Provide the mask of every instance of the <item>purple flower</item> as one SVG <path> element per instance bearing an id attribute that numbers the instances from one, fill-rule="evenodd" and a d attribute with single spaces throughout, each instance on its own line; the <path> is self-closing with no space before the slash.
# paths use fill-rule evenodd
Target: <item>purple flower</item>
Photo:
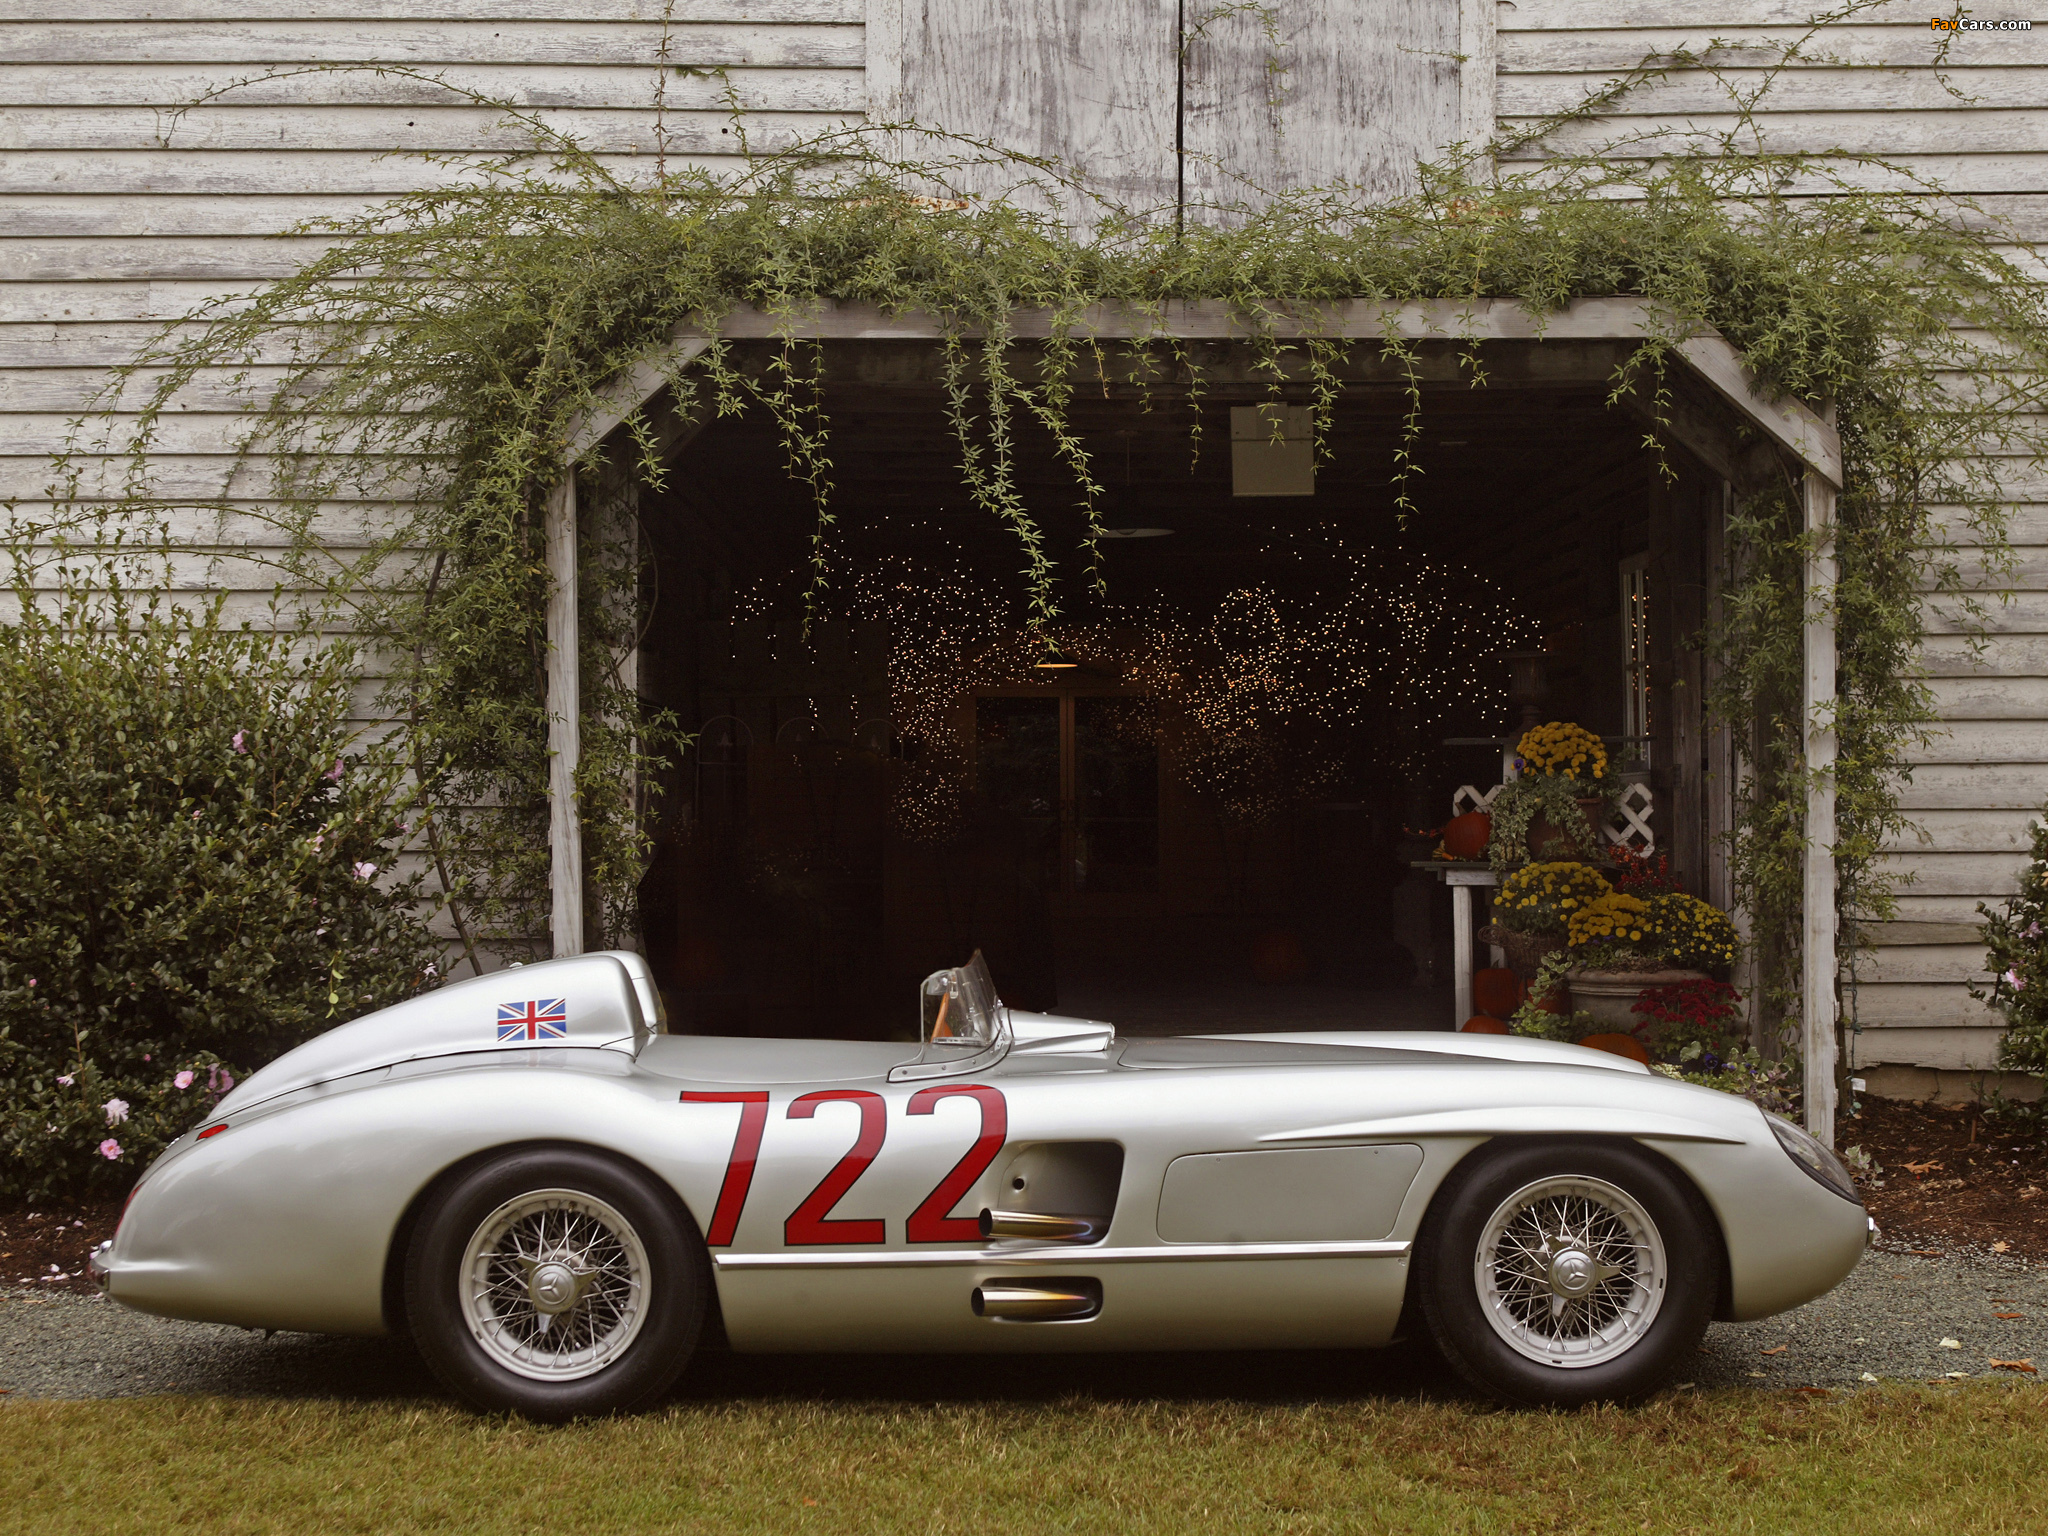
<path id="1" fill-rule="evenodd" d="M 108 1124 L 112 1126 L 125 1122 L 129 1117 L 130 1104 L 116 1096 L 102 1106 Z"/>
<path id="2" fill-rule="evenodd" d="M 329 781 L 339 782 L 344 775 L 345 769 L 343 761 L 337 758 L 332 767 L 324 776 Z"/>
<path id="3" fill-rule="evenodd" d="M 322 851 L 324 842 L 324 832 L 314 834 L 310 846 L 315 853 Z"/>
<path id="4" fill-rule="evenodd" d="M 58 1077 L 56 1081 L 63 1086 L 72 1086 L 75 1080 L 74 1076 L 70 1074 L 65 1074 Z"/>
<path id="5" fill-rule="evenodd" d="M 368 862 L 359 862 L 353 865 L 354 876 L 360 881 L 366 881 L 372 878 L 377 872 L 378 868 L 376 864 Z"/>
<path id="6" fill-rule="evenodd" d="M 237 730 L 232 739 L 232 745 L 235 752 L 246 755 L 247 751 L 245 730 Z"/>
<path id="7" fill-rule="evenodd" d="M 190 1088 L 195 1078 L 195 1073 L 189 1069 L 180 1071 L 173 1079 L 174 1087 L 182 1091 Z"/>
<path id="8" fill-rule="evenodd" d="M 117 1140 L 110 1137 L 102 1141 L 97 1148 L 100 1155 L 109 1161 L 118 1160 L 123 1156 L 123 1150 Z"/>
<path id="9" fill-rule="evenodd" d="M 2042 933 L 2041 924 L 2037 921 L 2033 921 L 2025 932 L 2025 936 L 2029 938 L 2039 938 Z"/>

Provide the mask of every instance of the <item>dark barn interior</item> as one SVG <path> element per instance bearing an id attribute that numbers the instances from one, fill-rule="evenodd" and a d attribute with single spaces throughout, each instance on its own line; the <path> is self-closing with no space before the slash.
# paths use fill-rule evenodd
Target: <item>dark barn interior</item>
<path id="1" fill-rule="evenodd" d="M 1058 619 L 1033 628 L 1018 536 L 968 491 L 935 348 L 928 343 L 863 343 L 833 350 L 819 403 L 830 434 L 829 581 L 807 640 L 802 632 L 817 513 L 765 408 L 679 430 L 667 484 L 640 497 L 652 612 L 638 662 L 641 691 L 698 735 L 654 805 L 657 854 L 643 889 L 644 944 L 683 1028 L 728 1034 L 910 1034 L 916 979 L 981 947 L 1009 1003 L 1106 1019 L 1130 1030 L 1451 1027 L 1448 893 L 1413 862 L 1427 859 L 1456 787 L 1499 781 L 1499 737 L 1512 730 L 1507 653 L 1541 652 L 1544 718 L 1574 719 L 1625 744 L 1620 759 L 1650 776 L 1662 850 L 1700 864 L 1697 627 L 1721 482 L 1674 444 L 1661 471 L 1640 411 L 1609 402 L 1620 343 L 1491 348 L 1482 387 L 1448 346 L 1423 354 L 1419 417 L 1397 369 L 1373 348 L 1355 348 L 1310 495 L 1236 495 L 1232 411 L 1273 399 L 1247 348 L 1211 346 L 1197 393 L 1164 366 L 1142 384 L 1112 372 L 1077 389 L 1066 415 L 1102 486 L 1101 593 L 1088 581 L 1081 496 L 1050 432 L 1020 412 L 1007 425 L 1015 479 L 1054 564 Z M 1623 593 L 1647 588 L 1648 635 L 1630 648 Z M 974 432 L 984 464 L 999 450 L 978 391 Z"/>

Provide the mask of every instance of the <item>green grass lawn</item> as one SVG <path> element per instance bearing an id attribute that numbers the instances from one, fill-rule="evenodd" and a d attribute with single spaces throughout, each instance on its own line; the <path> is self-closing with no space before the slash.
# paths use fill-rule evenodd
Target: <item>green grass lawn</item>
<path id="1" fill-rule="evenodd" d="M 0 1404 L 0 1531 L 398 1532 L 455 1530 L 581 1536 L 600 1531 L 1176 1532 L 1751 1531 L 2039 1531 L 2048 1525 L 2048 1395 L 2032 1382 L 1947 1387 L 1886 1387 L 1850 1395 L 1672 1394 L 1642 1409 L 1545 1414 L 1387 1400 L 1339 1405 L 1066 1401 L 995 1405 L 774 1401 L 674 1408 L 641 1417 L 549 1429 L 428 1405 L 167 1398 Z"/>

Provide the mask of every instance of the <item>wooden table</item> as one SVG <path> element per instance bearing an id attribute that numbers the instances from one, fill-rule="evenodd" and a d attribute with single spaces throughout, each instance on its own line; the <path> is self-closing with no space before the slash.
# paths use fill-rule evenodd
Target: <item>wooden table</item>
<path id="1" fill-rule="evenodd" d="M 1474 889 L 1495 888 L 1499 883 L 1488 863 L 1438 860 L 1414 861 L 1411 867 L 1432 872 L 1450 888 L 1453 905 L 1453 934 L 1454 1030 L 1459 1029 L 1473 1016 L 1473 978 L 1475 967 Z"/>

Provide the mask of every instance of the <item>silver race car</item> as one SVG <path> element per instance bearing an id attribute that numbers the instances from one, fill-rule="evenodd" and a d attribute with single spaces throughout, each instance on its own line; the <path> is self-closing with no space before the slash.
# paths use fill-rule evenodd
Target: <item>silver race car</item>
<path id="1" fill-rule="evenodd" d="M 922 1044 L 699 1037 L 666 1033 L 652 976 L 640 956 L 613 952 L 520 967 L 460 983 L 335 1029 L 254 1074 L 150 1167 L 93 1270 L 113 1299 L 150 1313 L 260 1328 L 371 1335 L 407 1331 L 447 1386 L 476 1405 L 553 1419 L 645 1404 L 673 1384 L 714 1315 L 734 1351 L 1061 1351 L 1378 1346 L 1419 1325 L 1473 1383 L 1511 1402 L 1561 1404 L 1642 1396 L 1690 1359 L 1709 1319 L 1758 1319 L 1824 1294 L 1858 1263 L 1869 1227 L 1851 1179 L 1833 1155 L 1798 1128 L 1738 1098 L 1659 1077 L 1618 1056 L 1519 1038 L 1435 1033 L 1257 1034 L 1120 1040 L 1108 1024 L 1006 1010 L 979 959 L 922 983 Z"/>

